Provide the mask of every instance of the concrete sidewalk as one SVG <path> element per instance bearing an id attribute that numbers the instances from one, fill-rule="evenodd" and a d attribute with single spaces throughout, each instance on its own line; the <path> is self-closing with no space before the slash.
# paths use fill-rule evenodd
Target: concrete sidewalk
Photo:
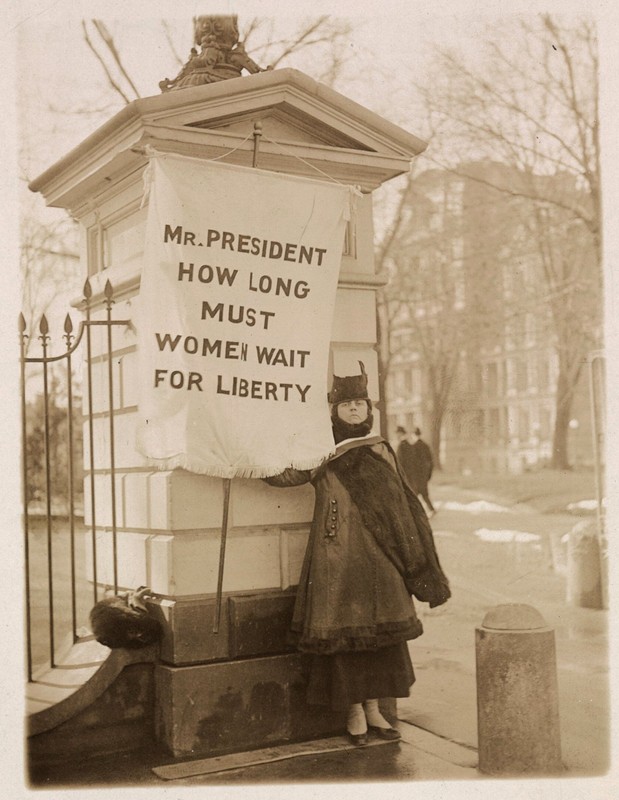
<path id="1" fill-rule="evenodd" d="M 481 626 L 485 615 L 491 608 L 504 603 L 525 603 L 537 609 L 555 633 L 562 754 L 568 775 L 575 777 L 606 774 L 610 764 L 610 707 L 607 610 L 576 607 L 567 603 L 566 574 L 552 567 L 549 557 L 551 536 L 555 546 L 579 519 L 566 514 L 541 514 L 521 506 L 516 512 L 469 515 L 441 510 L 432 521 L 440 557 L 452 586 L 452 597 L 448 603 L 436 609 L 418 606 L 425 634 L 409 645 L 417 679 L 409 699 L 398 701 L 399 719 L 428 730 L 445 739 L 471 747 L 477 747 L 475 652 L 475 628 Z M 513 543 L 484 541 L 475 535 L 476 528 L 509 529 L 538 533 L 541 539 Z M 440 508 L 441 501 L 451 500 L 465 503 L 475 499 L 495 500 L 441 485 L 435 493 Z"/>
<path id="2" fill-rule="evenodd" d="M 173 780 L 164 780 L 152 770 L 175 762 L 159 748 L 52 766 L 31 774 L 36 787 L 175 786 L 391 781 L 396 782 L 484 780 L 477 770 L 477 724 L 475 664 L 475 628 L 481 624 L 487 611 L 500 603 L 526 603 L 535 607 L 555 631 L 562 747 L 566 778 L 587 778 L 606 775 L 610 764 L 607 611 L 568 606 L 566 599 L 565 575 L 551 569 L 545 543 L 508 544 L 484 541 L 474 534 L 478 527 L 507 526 L 560 538 L 577 521 L 567 515 L 540 515 L 522 507 L 505 515 L 488 513 L 471 519 L 464 513 L 441 510 L 432 521 L 443 566 L 451 581 L 453 596 L 448 603 L 434 610 L 418 603 L 425 634 L 409 644 L 417 680 L 408 699 L 398 701 L 398 725 L 403 737 L 399 743 L 374 742 L 367 748 L 351 748 L 344 736 L 316 743 L 278 745 L 275 760 L 258 763 L 260 753 L 239 754 L 233 769 L 209 772 L 216 759 L 205 760 L 208 764 L 182 762 L 187 768 L 176 772 Z M 473 495 L 447 487 L 437 487 L 435 499 L 468 502 Z"/>
<path id="3" fill-rule="evenodd" d="M 403 738 L 398 742 L 382 742 L 374 738 L 368 747 L 354 748 L 344 736 L 315 742 L 283 745 L 268 749 L 274 752 L 275 757 L 262 763 L 254 763 L 264 758 L 264 750 L 204 759 L 175 761 L 158 747 L 85 760 L 79 763 L 68 762 L 32 771 L 32 789 L 87 788 L 146 786 L 174 787 L 187 786 L 342 782 L 349 783 L 383 781 L 402 782 L 419 781 L 471 780 L 478 779 L 476 750 L 461 746 L 403 722 L 397 723 Z M 162 772 L 167 773 L 169 780 L 160 776 Z"/>

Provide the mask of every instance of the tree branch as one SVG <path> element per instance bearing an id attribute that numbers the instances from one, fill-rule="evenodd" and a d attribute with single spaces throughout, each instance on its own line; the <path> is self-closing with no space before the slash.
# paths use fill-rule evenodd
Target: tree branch
<path id="1" fill-rule="evenodd" d="M 104 61 L 94 46 L 90 37 L 84 20 L 82 20 L 82 26 L 84 38 L 88 46 L 101 65 L 105 73 L 109 83 L 113 90 L 119 94 L 127 104 L 131 102 L 129 98 L 115 81 Z"/>

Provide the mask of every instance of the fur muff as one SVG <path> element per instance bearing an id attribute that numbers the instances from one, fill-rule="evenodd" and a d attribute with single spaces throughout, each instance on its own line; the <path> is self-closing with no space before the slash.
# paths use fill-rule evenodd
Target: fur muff
<path id="1" fill-rule="evenodd" d="M 381 456 L 368 447 L 357 447 L 331 460 L 330 467 L 349 493 L 352 501 L 358 508 L 366 528 L 371 531 L 377 544 L 394 565 L 404 580 L 408 590 L 415 598 L 435 607 L 446 602 L 451 595 L 448 581 L 440 566 L 429 521 L 418 499 L 402 479 L 390 467 Z M 394 457 L 391 447 L 385 443 Z"/>
<path id="2" fill-rule="evenodd" d="M 124 592 L 119 595 L 103 598 L 95 604 L 90 613 L 91 630 L 98 642 L 112 649 L 121 648 L 136 649 L 145 647 L 158 641 L 162 633 L 161 623 L 149 613 L 144 601 L 151 593 L 147 587 L 141 587 L 134 592 Z"/>

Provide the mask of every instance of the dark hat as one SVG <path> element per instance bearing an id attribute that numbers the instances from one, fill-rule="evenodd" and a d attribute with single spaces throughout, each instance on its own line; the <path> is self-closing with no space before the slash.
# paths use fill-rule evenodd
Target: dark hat
<path id="1" fill-rule="evenodd" d="M 334 375 L 332 387 L 328 395 L 328 403 L 335 404 L 357 399 L 364 399 L 369 400 L 367 385 L 368 385 L 368 379 L 363 362 L 359 361 L 361 371 L 361 375 L 347 376 L 342 377 Z"/>
<path id="2" fill-rule="evenodd" d="M 406 429 L 402 426 L 397 426 L 396 431 L 397 434 L 406 434 Z"/>
<path id="3" fill-rule="evenodd" d="M 421 436 L 421 431 L 417 426 L 414 430 L 414 434 L 417 436 Z"/>

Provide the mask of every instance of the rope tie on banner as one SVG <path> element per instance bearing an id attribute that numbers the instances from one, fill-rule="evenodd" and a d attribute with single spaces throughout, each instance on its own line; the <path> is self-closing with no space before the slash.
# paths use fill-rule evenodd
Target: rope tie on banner
<path id="1" fill-rule="evenodd" d="M 170 154 L 166 152 L 158 150 L 150 144 L 146 144 L 142 146 L 132 147 L 130 151 L 140 155 L 144 155 L 149 158 L 156 156 L 164 156 Z M 254 135 L 253 131 L 234 148 L 221 154 L 218 156 L 203 160 L 208 161 L 217 161 L 237 151 Z M 172 153 L 173 156 L 178 154 Z"/>
<path id="2" fill-rule="evenodd" d="M 295 153 L 290 153 L 291 156 L 325 177 L 341 186 L 351 186 L 349 184 L 344 183 L 325 171 Z M 217 161 L 236 152 L 255 135 L 253 130 L 236 147 L 217 156 L 209 159 L 203 159 L 206 161 Z M 133 152 L 139 153 L 145 155 L 150 158 L 156 155 L 166 155 L 158 151 L 150 143 L 144 146 L 131 148 Z M 268 137 L 262 133 L 261 138 L 265 141 L 278 147 L 284 151 L 279 154 L 285 155 L 286 144 L 279 142 Z M 361 196 L 361 192 L 357 186 L 351 187 L 357 195 Z"/>
<path id="3" fill-rule="evenodd" d="M 334 182 L 342 186 L 350 186 L 346 184 L 340 181 L 336 178 L 305 159 L 293 153 L 291 153 L 292 157 L 298 160 Z M 288 146 L 283 143 L 278 142 L 262 134 L 262 139 L 281 148 L 285 148 Z M 357 189 L 358 194 L 362 193 Z"/>
<path id="4" fill-rule="evenodd" d="M 238 146 L 218 156 L 208 159 L 204 160 L 211 161 L 217 161 L 235 152 L 241 148 L 243 144 L 244 144 L 254 135 L 252 131 L 247 137 L 240 142 Z"/>

